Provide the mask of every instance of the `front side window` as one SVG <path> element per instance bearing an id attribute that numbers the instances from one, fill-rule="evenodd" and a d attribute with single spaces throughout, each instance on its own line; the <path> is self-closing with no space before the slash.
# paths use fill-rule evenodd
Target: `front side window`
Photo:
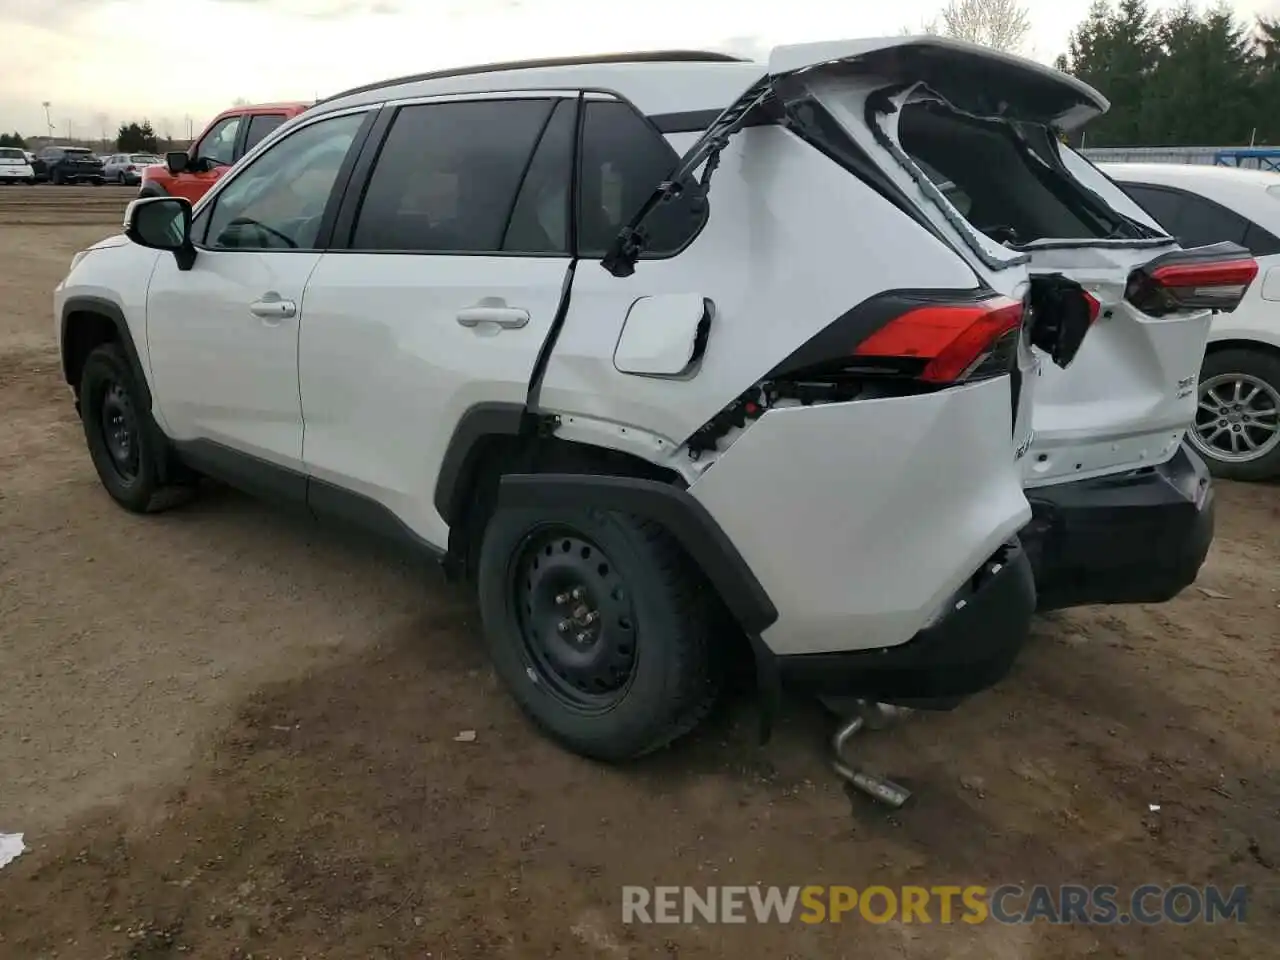
<path id="1" fill-rule="evenodd" d="M 553 100 L 515 99 L 412 105 L 400 109 L 382 146 L 357 216 L 349 247 L 354 250 L 444 253 L 499 253 L 525 172 L 555 105 Z"/>
<path id="2" fill-rule="evenodd" d="M 242 119 L 240 114 L 222 119 L 204 136 L 193 153 L 196 159 L 208 160 L 217 165 L 231 165 L 234 161 L 234 151 L 236 139 Z"/>
<path id="3" fill-rule="evenodd" d="M 321 221 L 342 165 L 366 116 L 362 112 L 314 122 L 275 144 L 232 179 L 214 199 L 203 241 L 214 249 L 243 250 L 315 249 Z M 199 223 L 194 235 L 201 236 Z"/>
<path id="4" fill-rule="evenodd" d="M 585 106 L 578 205 L 580 256 L 591 258 L 602 257 L 616 237 L 663 180 L 667 179 L 680 160 L 662 135 L 626 103 L 614 101 L 590 101 Z M 657 208 L 644 224 L 650 236 L 644 254 L 649 256 L 669 254 L 681 249 L 701 226 L 703 217 L 690 190 L 685 195 Z"/>

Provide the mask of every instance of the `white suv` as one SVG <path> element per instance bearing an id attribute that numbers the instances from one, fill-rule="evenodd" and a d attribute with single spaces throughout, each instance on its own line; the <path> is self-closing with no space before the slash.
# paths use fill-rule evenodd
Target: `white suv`
<path id="1" fill-rule="evenodd" d="M 65 367 L 102 483 L 128 509 L 154 509 L 166 489 L 205 474 L 383 532 L 443 557 L 448 571 L 475 576 L 494 665 L 523 708 L 558 739 L 586 755 L 619 760 L 653 750 L 693 727 L 712 703 L 722 672 L 719 657 L 745 635 L 767 692 L 791 681 L 822 693 L 946 707 L 1000 679 L 1023 643 L 1037 598 L 1031 563 L 1018 538 L 1037 510 L 1030 531 L 1049 600 L 1165 598 L 1194 578 L 1213 530 L 1204 465 L 1181 449 L 1211 306 L 1231 306 L 1222 278 L 1252 262 L 1234 247 L 1186 255 L 1107 180 L 1059 146 L 1049 127 L 1106 109 L 1092 89 L 1033 63 L 934 37 L 777 48 L 767 66 L 711 54 L 646 54 L 480 67 L 374 84 L 322 102 L 271 134 L 193 208 L 177 197 L 134 201 L 125 233 L 78 255 L 54 302 Z M 1116 538 L 1143 538 L 1116 557 L 1086 555 Z"/>

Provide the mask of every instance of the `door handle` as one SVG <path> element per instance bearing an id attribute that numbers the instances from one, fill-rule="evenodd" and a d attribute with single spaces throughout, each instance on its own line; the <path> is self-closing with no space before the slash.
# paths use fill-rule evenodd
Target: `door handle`
<path id="1" fill-rule="evenodd" d="M 252 303 L 249 308 L 251 314 L 262 319 L 273 320 L 280 320 L 295 317 L 297 310 L 296 303 L 291 300 L 282 299 L 277 293 L 269 292 L 260 299 Z"/>
<path id="2" fill-rule="evenodd" d="M 530 318 L 528 311 L 521 308 L 501 306 L 479 305 L 462 309 L 457 315 L 457 321 L 461 326 L 473 328 L 483 323 L 494 324 L 503 329 L 518 329 L 526 325 Z"/>

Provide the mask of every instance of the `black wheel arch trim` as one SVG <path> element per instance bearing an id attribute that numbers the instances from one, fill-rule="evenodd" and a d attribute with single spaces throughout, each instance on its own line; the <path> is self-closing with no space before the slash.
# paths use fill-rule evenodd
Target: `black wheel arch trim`
<path id="1" fill-rule="evenodd" d="M 433 497 L 435 508 L 448 525 L 453 526 L 464 512 L 472 485 L 473 474 L 482 443 L 487 437 L 500 436 L 514 437 L 520 434 L 524 425 L 526 407 L 523 403 L 503 402 L 482 402 L 467 409 L 457 422 L 440 465 Z"/>
<path id="2" fill-rule="evenodd" d="M 73 296 L 64 301 L 60 321 L 60 344 L 61 362 L 65 381 L 75 389 L 79 388 L 78 378 L 74 377 L 69 365 L 70 358 L 67 351 L 68 335 L 72 316 L 78 313 L 92 313 L 102 316 L 110 322 L 116 331 L 116 340 L 120 343 L 135 371 L 138 379 L 137 385 L 149 416 L 152 408 L 152 398 L 145 368 L 142 364 L 128 323 L 121 308 L 112 301 L 92 296 Z"/>
<path id="3" fill-rule="evenodd" d="M 748 635 L 759 634 L 778 619 L 777 609 L 745 560 L 705 507 L 690 492 L 660 481 L 628 477 L 552 473 L 543 474 L 506 474 L 500 482 L 498 504 L 504 507 L 580 507 L 586 505 L 638 515 L 659 523 L 673 536 L 707 578 Z"/>

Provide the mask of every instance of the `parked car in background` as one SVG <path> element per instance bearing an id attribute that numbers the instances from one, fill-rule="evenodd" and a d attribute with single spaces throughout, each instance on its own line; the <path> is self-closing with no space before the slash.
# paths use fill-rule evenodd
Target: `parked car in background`
<path id="1" fill-rule="evenodd" d="M 127 185 L 137 185 L 141 183 L 142 172 L 146 167 L 163 162 L 161 158 L 152 154 L 140 153 L 131 154 L 117 153 L 106 158 L 104 162 L 104 177 L 107 181 Z"/>
<path id="2" fill-rule="evenodd" d="M 40 150 L 39 159 L 41 164 L 40 177 L 53 184 L 73 184 L 84 182 L 100 185 L 104 182 L 103 171 L 103 162 L 89 148 L 70 146 L 50 146 Z"/>
<path id="3" fill-rule="evenodd" d="M 136 513 L 163 506 L 193 475 L 209 475 L 378 530 L 444 560 L 448 572 L 474 577 L 494 668 L 525 711 L 560 741 L 587 755 L 618 761 L 651 751 L 690 731 L 707 713 L 723 678 L 723 656 L 755 656 L 761 683 L 788 682 L 823 694 L 947 708 L 1000 680 L 1018 656 L 1035 606 L 1166 600 L 1194 580 L 1213 534 L 1213 490 L 1203 463 L 1183 445 L 1210 316 L 1257 267 L 1239 246 L 1184 251 L 1123 192 L 1058 142 L 1056 130 L 1104 112 L 1108 102 L 1087 84 L 1031 61 L 940 37 L 904 37 L 777 47 L 766 65 L 705 53 L 632 54 L 448 70 L 359 88 L 314 106 L 229 172 L 194 208 L 182 197 L 139 198 L 126 213 L 126 231 L 78 255 L 55 293 L 55 325 L 92 461 L 107 493 Z"/>
<path id="4" fill-rule="evenodd" d="M 0 147 L 0 184 L 24 183 L 29 185 L 35 183 L 35 173 L 23 150 L 10 147 Z"/>
<path id="5" fill-rule="evenodd" d="M 1245 480 L 1280 477 L 1280 174 L 1256 170 L 1204 165 L 1115 163 L 1099 166 L 1186 247 L 1228 241 L 1246 246 L 1259 263 L 1259 276 L 1235 312 L 1215 315 L 1198 383 L 1199 405 L 1189 438 L 1217 476 Z"/>
<path id="6" fill-rule="evenodd" d="M 294 116 L 304 111 L 310 104 L 297 102 L 236 107 L 225 111 L 214 118 L 185 152 L 169 152 L 163 161 L 142 170 L 139 196 L 181 196 L 194 203 L 236 162 L 270 133 Z"/>

